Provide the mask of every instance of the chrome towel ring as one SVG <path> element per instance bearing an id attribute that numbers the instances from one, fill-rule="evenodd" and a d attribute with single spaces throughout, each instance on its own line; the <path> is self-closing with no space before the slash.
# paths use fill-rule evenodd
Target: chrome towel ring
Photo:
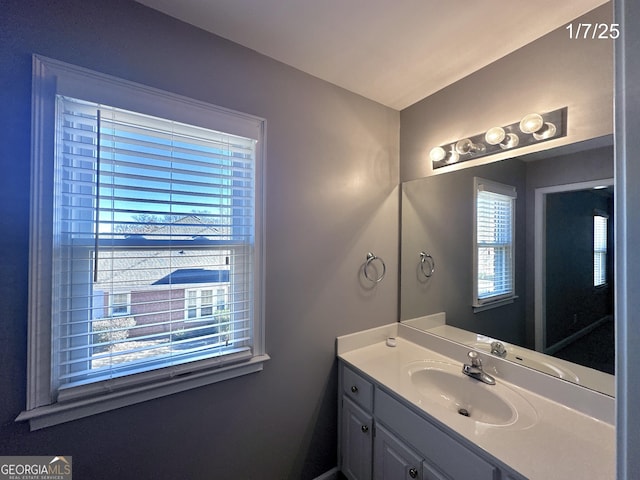
<path id="1" fill-rule="evenodd" d="M 365 263 L 363 267 L 363 271 L 365 278 L 371 282 L 375 283 L 379 283 L 384 277 L 386 273 L 386 266 L 383 260 L 379 257 L 370 252 L 367 254 Z M 382 271 L 380 275 L 374 276 L 370 276 L 368 271 L 372 263 L 378 259 L 382 267 Z M 376 268 L 375 274 L 378 273 Z"/>
<path id="2" fill-rule="evenodd" d="M 422 273 L 426 278 L 430 278 L 433 274 L 435 270 L 435 262 L 432 256 L 426 252 L 422 251 L 419 255 L 420 255 L 420 269 Z M 427 269 L 425 271 L 425 265 L 427 265 Z"/>

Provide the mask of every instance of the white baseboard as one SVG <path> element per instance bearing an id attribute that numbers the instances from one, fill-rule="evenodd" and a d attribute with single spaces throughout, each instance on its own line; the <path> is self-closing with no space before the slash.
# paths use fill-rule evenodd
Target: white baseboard
<path id="1" fill-rule="evenodd" d="M 338 478 L 338 471 L 339 473 L 338 467 L 336 467 L 315 478 L 314 480 L 337 480 Z"/>
<path id="2" fill-rule="evenodd" d="M 545 349 L 544 353 L 549 355 L 553 355 L 553 354 L 587 334 L 604 323 L 611 320 L 611 315 L 606 315 L 608 316 L 603 317 L 595 322 L 585 327 L 566 338 Z"/>

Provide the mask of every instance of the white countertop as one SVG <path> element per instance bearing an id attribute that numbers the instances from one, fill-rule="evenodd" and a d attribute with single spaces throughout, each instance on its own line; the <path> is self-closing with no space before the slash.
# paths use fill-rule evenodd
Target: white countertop
<path id="1" fill-rule="evenodd" d="M 408 380 L 405 367 L 412 362 L 424 360 L 433 360 L 456 364 L 460 362 L 413 343 L 403 338 L 397 338 L 397 347 L 389 347 L 382 340 L 366 346 L 351 343 L 348 352 L 343 348 L 338 348 L 338 357 L 422 410 L 496 458 L 531 480 L 615 479 L 615 428 L 610 424 L 560 404 L 526 389 L 496 377 L 496 381 L 517 392 L 531 404 L 537 413 L 537 421 L 526 429 L 514 429 L 477 423 L 463 416 L 455 416 L 427 404 L 417 393 Z"/>

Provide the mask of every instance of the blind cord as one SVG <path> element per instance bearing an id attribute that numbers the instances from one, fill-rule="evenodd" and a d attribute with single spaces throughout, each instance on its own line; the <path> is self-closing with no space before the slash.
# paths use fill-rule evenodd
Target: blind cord
<path id="1" fill-rule="evenodd" d="M 100 149 L 101 139 L 101 112 L 99 108 L 97 111 L 97 135 L 96 158 L 96 203 L 95 226 L 95 232 L 94 259 L 93 282 L 97 283 L 98 279 L 99 251 L 99 236 L 100 196 L 100 178 L 101 170 L 100 161 L 101 153 Z"/>

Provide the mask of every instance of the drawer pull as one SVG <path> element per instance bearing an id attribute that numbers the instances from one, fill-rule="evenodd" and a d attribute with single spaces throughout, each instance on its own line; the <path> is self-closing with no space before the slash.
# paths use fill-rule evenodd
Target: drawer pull
<path id="1" fill-rule="evenodd" d="M 363 433 L 367 433 L 369 431 L 369 427 L 367 425 L 363 425 L 362 424 L 361 429 Z"/>
<path id="2" fill-rule="evenodd" d="M 358 391 L 358 390 L 357 386 L 353 385 L 352 387 L 351 385 L 351 392 L 353 393 L 357 393 Z"/>
<path id="3" fill-rule="evenodd" d="M 416 468 L 411 468 L 409 471 L 409 476 L 414 479 L 417 478 L 418 474 L 418 472 Z"/>

